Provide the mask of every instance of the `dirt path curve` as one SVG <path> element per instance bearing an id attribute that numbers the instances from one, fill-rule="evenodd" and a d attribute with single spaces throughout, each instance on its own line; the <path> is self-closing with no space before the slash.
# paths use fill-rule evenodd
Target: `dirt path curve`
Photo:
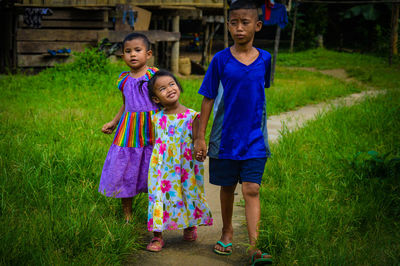
<path id="1" fill-rule="evenodd" d="M 240 190 L 241 186 L 239 185 L 236 190 L 233 218 L 234 234 L 233 245 L 233 254 L 230 256 L 221 256 L 213 253 L 212 248 L 217 240 L 219 240 L 222 226 L 219 197 L 219 187 L 209 184 L 208 171 L 208 161 L 205 162 L 205 187 L 208 203 L 212 211 L 214 220 L 214 225 L 210 227 L 198 227 L 198 240 L 191 243 L 185 242 L 182 238 L 183 234 L 182 230 L 164 232 L 164 237 L 166 245 L 162 252 L 153 253 L 143 250 L 128 259 L 126 265 L 200 265 L 204 266 L 225 265 L 248 265 L 248 259 L 246 255 L 246 250 L 248 241 L 242 195 Z M 350 105 L 366 95 L 373 95 L 379 92 L 372 90 L 354 94 L 336 99 L 329 102 L 306 106 L 294 111 L 286 112 L 279 115 L 269 117 L 267 125 L 268 125 L 269 140 L 274 143 L 278 138 L 284 121 L 289 130 L 293 130 L 304 122 L 313 118 L 316 114 L 339 104 Z M 345 71 L 341 69 L 320 71 L 321 73 L 332 76 L 345 81 L 355 81 L 347 76 Z M 310 68 L 302 68 L 300 69 L 311 71 L 317 71 L 316 69 Z M 150 240 L 152 235 L 149 232 L 146 239 Z"/>

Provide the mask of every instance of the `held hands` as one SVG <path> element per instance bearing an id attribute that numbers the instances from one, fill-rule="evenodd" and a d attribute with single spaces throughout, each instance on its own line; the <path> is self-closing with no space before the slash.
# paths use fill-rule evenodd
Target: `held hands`
<path id="1" fill-rule="evenodd" d="M 113 121 L 111 121 L 103 125 L 102 130 L 103 133 L 107 134 L 111 134 L 114 130 L 116 127 L 116 123 Z"/>
<path id="2" fill-rule="evenodd" d="M 207 149 L 206 143 L 204 138 L 199 138 L 194 141 L 194 143 L 195 157 L 197 161 L 203 162 L 206 159 Z"/>

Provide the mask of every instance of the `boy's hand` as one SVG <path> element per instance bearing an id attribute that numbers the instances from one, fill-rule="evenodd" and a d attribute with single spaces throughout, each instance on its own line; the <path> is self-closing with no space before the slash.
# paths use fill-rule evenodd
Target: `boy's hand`
<path id="1" fill-rule="evenodd" d="M 116 122 L 115 124 L 112 120 L 111 122 L 109 122 L 103 125 L 102 130 L 103 133 L 107 134 L 111 134 L 114 130 L 116 127 Z"/>
<path id="2" fill-rule="evenodd" d="M 194 141 L 195 157 L 197 161 L 203 162 L 206 158 L 207 152 L 207 148 L 206 143 L 204 138 L 199 138 Z"/>

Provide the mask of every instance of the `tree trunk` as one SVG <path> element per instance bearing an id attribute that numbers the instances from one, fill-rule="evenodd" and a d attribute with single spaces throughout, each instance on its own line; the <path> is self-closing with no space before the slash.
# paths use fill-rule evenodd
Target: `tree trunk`
<path id="1" fill-rule="evenodd" d="M 294 44 L 295 33 L 297 17 L 298 3 L 295 3 L 294 1 L 295 7 L 293 18 L 293 22 L 291 36 L 290 51 L 292 54 L 293 50 Z"/>
<path id="2" fill-rule="evenodd" d="M 392 8 L 391 27 L 391 37 L 390 48 L 389 61 L 389 65 L 393 64 L 392 63 L 392 59 L 393 55 L 398 55 L 398 50 L 397 46 L 398 40 L 398 26 L 399 14 L 399 10 L 400 4 L 393 3 Z"/>
<path id="3" fill-rule="evenodd" d="M 280 37 L 281 28 L 277 25 L 275 40 L 274 53 L 272 65 L 271 72 L 271 84 L 273 84 L 274 80 L 275 69 L 277 56 L 279 47 Z"/>

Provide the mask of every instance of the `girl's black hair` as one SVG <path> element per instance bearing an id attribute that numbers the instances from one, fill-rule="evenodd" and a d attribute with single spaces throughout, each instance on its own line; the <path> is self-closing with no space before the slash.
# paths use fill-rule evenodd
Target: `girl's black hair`
<path id="1" fill-rule="evenodd" d="M 129 41 L 136 39 L 142 39 L 146 47 L 146 51 L 149 51 L 151 47 L 150 41 L 149 40 L 146 36 L 146 35 L 139 33 L 135 33 L 135 32 L 127 35 L 124 39 L 122 43 L 122 49 L 124 49 L 125 44 L 128 40 Z"/>
<path id="2" fill-rule="evenodd" d="M 183 92 L 182 86 L 181 85 L 177 79 L 171 72 L 164 70 L 160 70 L 156 72 L 148 82 L 148 91 L 150 99 L 151 101 L 153 97 L 156 97 L 155 90 L 156 89 L 154 86 L 156 81 L 159 77 L 168 76 L 172 78 L 178 87 L 181 92 Z M 142 88 L 144 81 L 141 85 Z"/>

